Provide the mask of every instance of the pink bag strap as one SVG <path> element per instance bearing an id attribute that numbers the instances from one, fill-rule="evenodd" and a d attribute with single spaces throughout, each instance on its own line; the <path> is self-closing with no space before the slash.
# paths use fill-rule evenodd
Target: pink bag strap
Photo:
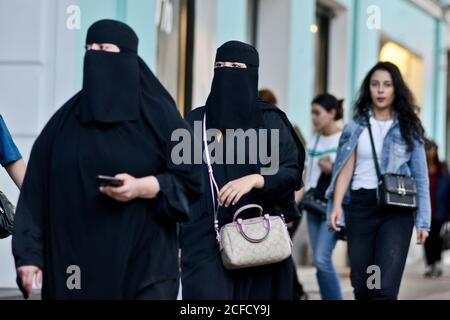
<path id="1" fill-rule="evenodd" d="M 236 220 L 239 214 L 246 210 L 255 208 L 259 210 L 260 214 L 260 217 L 263 216 L 263 208 L 260 206 L 256 204 L 249 204 L 242 207 L 238 210 L 235 213 L 233 217 L 233 221 L 237 221 Z"/>
<path id="2" fill-rule="evenodd" d="M 207 142 L 206 125 L 206 111 L 203 118 L 203 140 L 205 152 L 206 161 L 207 165 L 211 191 L 213 205 L 214 215 L 214 227 L 216 234 L 216 240 L 220 243 L 219 221 L 218 220 L 218 212 L 220 205 L 218 199 L 219 189 L 213 174 L 213 169 L 211 163 L 210 155 Z"/>
<path id="3" fill-rule="evenodd" d="M 210 155 L 208 147 L 206 129 L 206 111 L 203 117 L 203 140 L 205 152 L 205 156 L 207 165 L 211 191 L 213 207 L 214 209 L 214 227 L 216 234 L 216 239 L 220 246 L 220 234 L 218 217 L 218 213 L 220 206 L 218 199 L 219 192 L 219 188 L 216 181 L 214 177 L 213 170 L 211 163 Z M 234 213 L 233 221 L 235 221 L 239 214 L 246 210 L 254 208 L 258 209 L 260 212 L 260 216 L 263 216 L 263 208 L 256 204 L 249 204 L 242 207 Z M 250 239 L 256 241 L 260 241 L 261 239 L 258 240 Z M 283 219 L 285 218 L 281 215 Z M 266 235 L 264 238 L 268 236 Z"/>

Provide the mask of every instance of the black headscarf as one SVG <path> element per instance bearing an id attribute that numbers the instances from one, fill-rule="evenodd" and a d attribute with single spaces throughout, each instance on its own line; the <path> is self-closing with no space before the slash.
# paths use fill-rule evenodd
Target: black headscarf
<path id="1" fill-rule="evenodd" d="M 139 114 L 139 102 L 140 60 L 137 54 L 138 38 L 134 31 L 124 23 L 112 20 L 100 20 L 92 25 L 88 30 L 86 44 L 99 43 L 111 43 L 116 45 L 121 49 L 120 53 L 116 53 L 101 51 L 88 50 L 85 55 L 84 66 L 83 87 L 79 112 L 82 122 L 93 122 L 114 123 L 124 121 L 138 120 Z"/>
<path id="2" fill-rule="evenodd" d="M 207 123 L 209 128 L 224 129 L 242 129 L 257 128 L 263 125 L 263 119 L 262 112 L 258 106 L 257 102 L 258 98 L 258 78 L 259 56 L 257 50 L 253 47 L 247 44 L 237 41 L 229 41 L 218 48 L 215 61 L 246 63 L 247 69 L 223 67 L 215 69 L 211 91 L 206 103 L 207 109 Z"/>

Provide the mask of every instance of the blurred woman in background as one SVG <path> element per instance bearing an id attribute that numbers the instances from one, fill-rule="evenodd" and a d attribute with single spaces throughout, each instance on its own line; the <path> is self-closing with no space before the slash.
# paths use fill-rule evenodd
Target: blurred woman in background
<path id="1" fill-rule="evenodd" d="M 442 240 L 440 236 L 440 230 L 444 222 L 448 221 L 450 209 L 450 177 L 446 163 L 440 161 L 438 153 L 438 145 L 433 141 L 427 139 L 425 144 L 430 186 L 431 214 L 432 212 L 431 228 L 429 237 L 425 243 L 425 252 L 427 265 L 427 269 L 424 275 L 426 277 L 438 277 L 442 276 L 441 257 L 442 259 Z"/>
<path id="2" fill-rule="evenodd" d="M 305 175 L 306 179 L 305 197 L 311 197 L 315 200 L 322 201 L 325 205 L 322 213 L 315 210 L 309 210 L 305 207 L 308 213 L 307 218 L 309 234 L 314 257 L 314 263 L 317 270 L 317 278 L 319 285 L 322 299 L 327 300 L 342 300 L 342 295 L 339 278 L 333 265 L 332 258 L 332 254 L 340 235 L 329 230 L 326 219 L 326 205 L 325 192 L 328 187 L 331 180 L 331 175 L 341 133 L 341 129 L 337 122 L 343 118 L 343 100 L 339 100 L 332 95 L 326 93 L 317 96 L 312 102 L 312 120 L 315 132 L 307 146 L 307 155 Z"/>

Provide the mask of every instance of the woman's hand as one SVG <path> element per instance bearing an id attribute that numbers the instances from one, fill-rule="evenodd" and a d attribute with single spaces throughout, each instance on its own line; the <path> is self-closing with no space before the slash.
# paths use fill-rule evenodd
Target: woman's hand
<path id="1" fill-rule="evenodd" d="M 342 205 L 345 193 L 348 189 L 353 176 L 356 159 L 356 152 L 352 151 L 351 155 L 338 175 L 336 181 L 334 193 L 333 198 L 333 207 L 329 219 L 329 225 L 335 232 L 339 232 L 342 230 L 337 225 L 342 223 L 342 218 L 343 214 Z"/>
<path id="2" fill-rule="evenodd" d="M 33 294 L 32 293 L 33 285 L 33 280 L 35 280 L 35 283 L 37 288 L 41 288 L 42 286 L 42 281 L 43 275 L 42 270 L 35 266 L 22 266 L 17 268 L 17 275 L 21 283 L 22 289 L 29 295 Z"/>
<path id="3" fill-rule="evenodd" d="M 319 167 L 322 172 L 328 175 L 330 175 L 332 174 L 333 164 L 330 157 L 328 155 L 327 157 L 321 158 L 318 162 Z"/>
<path id="4" fill-rule="evenodd" d="M 417 244 L 421 245 L 424 244 L 429 235 L 429 232 L 424 230 L 418 230 L 417 233 L 417 240 L 416 244 Z"/>
<path id="5" fill-rule="evenodd" d="M 342 208 L 340 206 L 338 207 L 333 207 L 333 208 L 329 217 L 329 224 L 332 229 L 337 232 L 339 232 L 342 230 L 336 225 L 341 224 L 342 220 L 342 216 L 343 212 Z"/>
<path id="6" fill-rule="evenodd" d="M 264 186 L 264 179 L 261 175 L 257 174 L 246 176 L 232 181 L 228 183 L 220 190 L 218 198 L 219 198 L 219 203 L 227 208 L 230 204 L 235 205 L 241 198 L 241 197 L 249 192 L 254 188 L 258 189 L 262 189 Z"/>
<path id="7" fill-rule="evenodd" d="M 146 177 L 142 178 L 136 178 L 130 175 L 126 174 L 119 174 L 114 177 L 123 180 L 124 184 L 119 187 L 100 187 L 100 192 L 101 192 L 118 201 L 123 202 L 127 202 L 133 200 L 137 198 L 152 199 L 156 197 L 160 190 L 160 186 L 158 180 L 153 176 Z"/>

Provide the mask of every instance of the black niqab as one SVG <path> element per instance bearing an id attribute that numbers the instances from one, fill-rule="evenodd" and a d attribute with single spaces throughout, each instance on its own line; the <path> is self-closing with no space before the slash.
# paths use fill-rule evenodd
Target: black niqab
<path id="1" fill-rule="evenodd" d="M 88 30 L 86 44 L 101 43 L 111 43 L 116 45 L 121 49 L 120 53 L 90 50 L 86 51 L 84 62 L 83 89 L 81 97 L 81 105 L 79 109 L 79 114 L 84 123 L 95 121 L 97 122 L 110 123 L 125 121 L 137 120 L 139 116 L 139 89 L 140 73 L 139 58 L 137 54 L 138 38 L 132 29 L 123 23 L 111 20 L 102 20 L 93 24 Z"/>
<path id="2" fill-rule="evenodd" d="M 247 44 L 237 41 L 230 41 L 218 48 L 215 61 L 226 62 L 237 62 L 246 64 L 248 68 L 236 68 L 224 67 L 215 69 L 211 91 L 206 103 L 207 109 L 207 124 L 209 128 L 224 129 L 240 129 L 259 128 L 263 123 L 263 119 L 262 112 L 258 106 L 257 102 L 258 98 L 258 76 L 259 58 L 258 53 L 255 48 Z"/>
<path id="3" fill-rule="evenodd" d="M 305 151 L 285 113 L 273 105 L 264 103 L 257 97 L 257 80 L 258 56 L 255 49 L 240 42 L 232 41 L 222 46 L 217 53 L 216 61 L 247 63 L 247 69 L 223 68 L 215 68 L 215 75 L 210 96 L 205 107 L 194 109 L 187 118 L 192 127 L 197 122 L 201 122 L 206 114 L 208 127 L 219 129 L 237 128 L 248 129 L 278 130 L 279 136 L 278 151 L 270 150 L 279 154 L 279 170 L 275 175 L 264 175 L 264 188 L 259 190 L 254 189 L 242 196 L 238 202 L 227 207 L 220 207 L 218 215 L 219 227 L 231 222 L 236 211 L 243 206 L 256 203 L 262 206 L 265 212 L 274 215 L 283 214 L 289 222 L 301 217 L 295 203 L 294 192 L 302 187 L 302 177 Z M 293 263 L 291 258 L 275 264 L 245 269 L 229 271 L 224 268 L 217 243 L 213 226 L 216 222 L 213 215 L 212 193 L 207 189 L 201 200 L 191 204 L 191 220 L 183 224 L 181 230 L 182 276 L 183 298 L 189 300 L 211 299 L 222 300 L 270 300 L 293 299 Z M 266 166 L 259 161 L 255 164 L 248 163 L 240 164 L 235 163 L 213 163 L 212 167 L 217 184 L 221 188 L 229 182 L 249 175 L 261 173 L 261 168 Z M 238 151 L 233 141 L 225 134 L 221 142 L 224 150 L 234 150 L 234 156 Z M 203 165 L 205 185 L 209 185 L 208 166 Z M 249 159 L 251 150 L 246 144 L 244 153 L 245 159 Z M 265 141 L 266 146 L 271 149 L 271 142 Z"/>

